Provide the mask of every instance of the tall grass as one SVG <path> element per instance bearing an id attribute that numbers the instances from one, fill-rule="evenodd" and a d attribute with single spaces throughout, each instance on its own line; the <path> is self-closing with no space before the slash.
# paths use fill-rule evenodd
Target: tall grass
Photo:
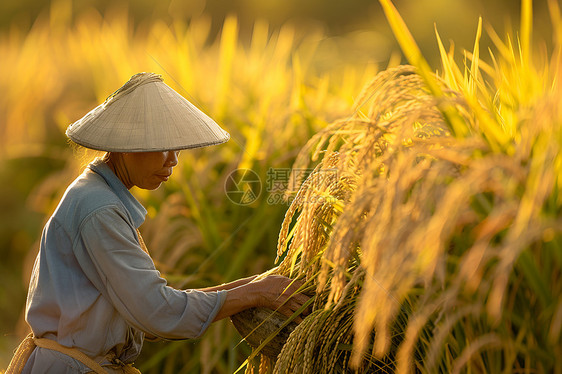
<path id="1" fill-rule="evenodd" d="M 532 46 L 532 1 L 523 0 L 520 33 L 501 38 L 491 29 L 487 30 L 496 44 L 486 60 L 479 49 L 483 21 L 478 21 L 474 49 L 464 53 L 464 64 L 457 65 L 453 49 L 447 51 L 436 31 L 442 59 L 441 73 L 433 73 L 391 1 L 380 0 L 390 24 L 411 65 L 383 71 L 362 91 L 351 113 L 313 135 L 293 165 L 297 169 L 317 164 L 315 172 L 295 187 L 296 195 L 285 217 L 278 242 L 279 273 L 304 280 L 316 290 L 312 313 L 295 329 L 275 362 L 264 359 L 260 372 L 402 372 L 561 372 L 562 330 L 562 233 L 560 189 L 562 133 L 562 91 L 558 81 L 562 67 L 560 38 L 562 27 L 558 2 L 549 0 L 555 44 L 552 51 Z"/>

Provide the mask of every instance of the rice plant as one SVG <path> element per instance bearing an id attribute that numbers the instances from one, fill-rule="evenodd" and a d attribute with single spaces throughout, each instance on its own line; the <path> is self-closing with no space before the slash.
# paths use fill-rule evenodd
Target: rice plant
<path id="1" fill-rule="evenodd" d="M 424 372 L 561 372 L 562 292 L 562 236 L 560 188 L 562 132 L 561 49 L 562 22 L 557 1 L 549 1 L 552 18 L 554 50 L 535 54 L 532 47 L 532 1 L 523 0 L 519 37 L 507 36 L 505 41 L 488 29 L 496 45 L 487 63 L 478 51 L 483 21 L 478 22 L 474 50 L 464 53 L 464 67 L 456 64 L 453 49 L 447 51 L 436 31 L 442 59 L 442 72 L 433 74 L 391 1 L 380 0 L 390 24 L 411 65 L 386 70 L 365 86 L 349 116 L 324 128 L 312 137 L 297 158 L 294 169 L 316 165 L 313 174 L 294 186 L 295 194 L 282 226 L 278 244 L 278 273 L 305 280 L 315 291 L 312 311 L 290 335 L 277 360 L 262 358 L 259 372 Z M 248 372 L 253 372 L 252 359 L 257 351 L 249 359 Z"/>

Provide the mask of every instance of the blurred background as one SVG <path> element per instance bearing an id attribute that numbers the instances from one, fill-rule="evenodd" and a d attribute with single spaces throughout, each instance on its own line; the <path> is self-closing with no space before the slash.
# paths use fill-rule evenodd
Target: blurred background
<path id="1" fill-rule="evenodd" d="M 327 124 L 349 115 L 355 97 L 376 72 L 404 62 L 377 0 L 189 0 L 132 1 L 88 0 L 3 0 L 0 5 L 0 368 L 5 368 L 16 345 L 26 331 L 23 315 L 27 286 L 43 224 L 51 214 L 67 185 L 74 179 L 91 156 L 68 146 L 64 133 L 66 127 L 102 101 L 130 77 L 141 70 L 161 73 L 167 83 L 217 120 L 233 136 L 230 142 L 222 146 L 184 153 L 171 181 L 155 192 L 133 191 L 150 211 L 142 232 L 160 269 L 175 287 L 206 287 L 273 268 L 277 236 L 287 204 L 268 202 L 267 191 L 250 205 L 236 205 L 224 194 L 229 173 L 237 169 L 253 169 L 265 182 L 269 168 L 288 168 L 311 135 Z M 440 70 L 434 27 L 462 62 L 464 49 L 472 50 L 479 15 L 483 17 L 484 25 L 502 36 L 518 28 L 520 3 L 514 0 L 395 0 L 396 5 L 433 69 Z M 148 343 L 138 365 L 145 372 L 233 372 L 250 352 L 227 320 L 214 325 L 200 342 Z M 534 1 L 534 41 L 538 50 L 551 48 L 546 1 Z M 481 56 L 485 56 L 492 39 L 485 32 L 481 42 Z"/>

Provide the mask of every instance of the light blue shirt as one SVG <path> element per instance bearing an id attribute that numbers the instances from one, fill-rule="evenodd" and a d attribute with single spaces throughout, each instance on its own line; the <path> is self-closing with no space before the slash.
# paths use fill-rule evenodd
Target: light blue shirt
<path id="1" fill-rule="evenodd" d="M 96 160 L 69 186 L 57 208 L 45 226 L 38 255 L 35 262 L 30 284 L 26 308 L 26 319 L 35 336 L 52 339 L 65 346 L 77 348 L 97 361 L 113 350 L 123 362 L 130 363 L 139 355 L 145 333 L 164 339 L 185 339 L 200 337 L 211 323 L 222 306 L 226 297 L 226 291 L 206 292 L 191 290 L 179 290 L 169 287 L 156 269 L 150 256 L 141 249 L 136 230 L 144 221 L 146 211 L 104 162 Z M 52 372 L 88 372 L 84 365 L 62 354 L 36 347 L 23 372 L 49 372 L 42 368 L 52 368 Z"/>

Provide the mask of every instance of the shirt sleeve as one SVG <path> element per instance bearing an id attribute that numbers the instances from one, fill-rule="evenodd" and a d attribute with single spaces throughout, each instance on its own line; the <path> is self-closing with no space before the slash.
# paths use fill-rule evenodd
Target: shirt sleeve
<path id="1" fill-rule="evenodd" d="M 79 241 L 93 265 L 91 277 L 96 278 L 102 294 L 109 299 L 119 313 L 135 328 L 163 339 L 177 339 L 196 338 L 202 335 L 214 319 L 226 299 L 226 291 L 208 292 L 193 290 L 178 290 L 168 286 L 166 280 L 161 277 L 149 255 L 142 250 L 137 240 L 135 229 L 130 225 L 117 207 L 105 207 L 91 214 L 81 225 Z"/>

